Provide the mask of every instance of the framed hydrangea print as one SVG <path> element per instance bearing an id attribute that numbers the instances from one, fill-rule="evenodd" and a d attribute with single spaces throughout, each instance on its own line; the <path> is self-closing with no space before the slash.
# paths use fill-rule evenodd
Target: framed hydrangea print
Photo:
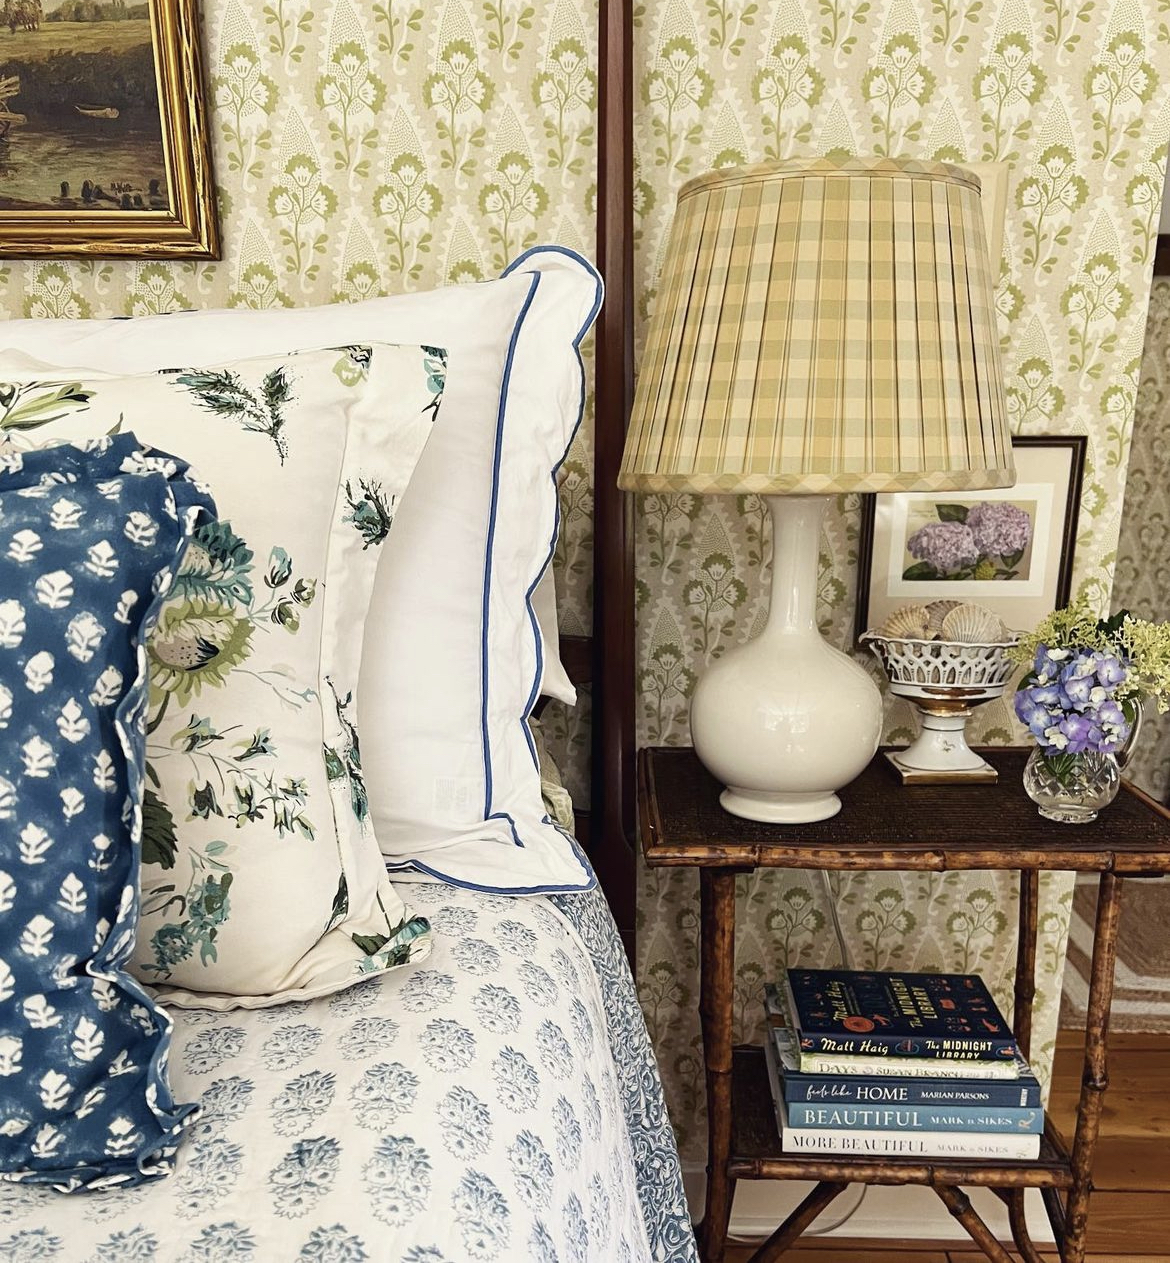
<path id="1" fill-rule="evenodd" d="M 883 623 L 898 606 L 941 599 L 974 601 L 997 612 L 1011 628 L 1029 628 L 1069 598 L 1087 440 L 1085 435 L 1013 438 L 1017 477 L 1013 487 L 984 492 L 887 494 L 863 497 L 860 543 L 856 636 Z"/>

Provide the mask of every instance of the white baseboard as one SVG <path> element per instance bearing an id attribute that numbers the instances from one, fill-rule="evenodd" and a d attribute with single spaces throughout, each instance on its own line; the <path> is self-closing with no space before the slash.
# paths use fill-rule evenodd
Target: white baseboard
<path id="1" fill-rule="evenodd" d="M 966 1234 L 931 1190 L 920 1186 L 870 1186 L 856 1211 L 836 1228 L 831 1228 L 857 1201 L 859 1194 L 851 1188 L 840 1195 L 817 1222 L 833 1230 L 813 1229 L 814 1233 L 826 1237 L 901 1240 L 969 1241 Z M 730 1226 L 730 1235 L 756 1241 L 769 1235 L 805 1197 L 812 1186 L 808 1183 L 761 1180 L 740 1180 L 737 1185 Z M 990 1190 L 967 1188 L 972 1204 L 998 1238 L 1007 1242 L 1010 1238 L 1006 1207 Z M 1027 1222 L 1034 1241 L 1042 1247 L 1054 1238 L 1038 1190 L 1028 1190 L 1026 1197 Z M 706 1179 L 702 1168 L 684 1163 L 684 1181 L 693 1219 L 701 1219 Z"/>

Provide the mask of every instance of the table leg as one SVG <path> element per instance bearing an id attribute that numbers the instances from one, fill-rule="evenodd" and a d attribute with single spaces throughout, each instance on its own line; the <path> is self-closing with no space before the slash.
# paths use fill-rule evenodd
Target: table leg
<path id="1" fill-rule="evenodd" d="M 801 1203 L 752 1256 L 750 1263 L 774 1263 L 815 1221 L 840 1193 L 849 1186 L 846 1182 L 822 1181 L 815 1186 Z"/>
<path id="2" fill-rule="evenodd" d="M 992 1263 L 1013 1263 L 1010 1253 L 1000 1244 L 974 1208 L 965 1192 L 960 1188 L 944 1185 L 934 1185 L 935 1191 L 953 1217 L 957 1220 Z"/>
<path id="3" fill-rule="evenodd" d="M 732 1038 L 734 973 L 735 891 L 736 870 L 703 867 L 700 871 L 701 903 L 701 984 L 700 1013 L 702 1021 L 708 1119 L 708 1155 L 705 1210 L 700 1232 L 703 1263 L 723 1263 L 735 1182 L 729 1178 L 727 1169 L 731 1136 Z"/>
<path id="4" fill-rule="evenodd" d="M 1031 1239 L 1027 1224 L 1026 1214 L 1025 1191 L 1022 1187 L 1006 1190 L 1005 1200 L 1009 1210 L 1009 1219 L 1012 1236 L 1022 1260 L 1026 1263 L 1043 1263 L 1040 1252 Z"/>
<path id="5" fill-rule="evenodd" d="M 1033 1008 L 1036 990 L 1036 966 L 1039 894 L 1039 872 L 1033 868 L 1019 871 L 1019 914 L 1013 1012 L 1013 1032 L 1021 1052 L 1025 1058 L 1030 1058 Z"/>
<path id="6" fill-rule="evenodd" d="M 1063 1257 L 1064 1263 L 1084 1263 L 1093 1153 L 1099 1131 L 1105 1093 L 1108 1085 L 1107 1060 L 1107 1043 L 1110 1008 L 1113 990 L 1121 900 L 1121 878 L 1106 871 L 1100 878 L 1087 1009 L 1084 1067 L 1071 1160 L 1073 1182 L 1066 1200 L 1066 1234 Z"/>

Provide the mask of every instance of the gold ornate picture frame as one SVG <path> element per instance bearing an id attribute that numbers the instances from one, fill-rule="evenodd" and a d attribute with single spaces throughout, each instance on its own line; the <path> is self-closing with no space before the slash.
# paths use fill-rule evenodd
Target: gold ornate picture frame
<path id="1" fill-rule="evenodd" d="M 28 0 L 8 7 L 0 32 L 0 256 L 220 258 L 220 246 L 210 152 L 196 0 Z"/>

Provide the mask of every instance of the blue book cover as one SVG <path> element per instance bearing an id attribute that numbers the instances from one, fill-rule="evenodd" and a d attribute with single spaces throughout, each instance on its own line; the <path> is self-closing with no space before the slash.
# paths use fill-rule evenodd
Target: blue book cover
<path id="1" fill-rule="evenodd" d="M 788 994 L 802 1053 L 1004 1062 L 1016 1060 L 1016 1042 L 982 979 L 977 976 L 843 970 L 788 969 Z"/>
<path id="2" fill-rule="evenodd" d="M 971 1132 L 1001 1134 L 1042 1134 L 1045 1114 L 1041 1109 L 1034 1109 L 920 1105 L 872 1105 L 796 1102 L 787 1101 L 787 1114 L 791 1126 L 801 1128 L 817 1128 L 877 1131 Z"/>
<path id="3" fill-rule="evenodd" d="M 770 1031 L 782 1067 L 785 1100 L 790 1103 L 963 1106 L 979 1106 L 1000 1109 L 1038 1109 L 1042 1106 L 1041 1085 L 1026 1061 L 1018 1059 L 1019 1078 L 1011 1080 L 905 1077 L 894 1076 L 870 1077 L 853 1074 L 806 1073 L 801 1071 L 799 1052 L 791 1034 L 785 1027 L 771 1026 Z"/>

